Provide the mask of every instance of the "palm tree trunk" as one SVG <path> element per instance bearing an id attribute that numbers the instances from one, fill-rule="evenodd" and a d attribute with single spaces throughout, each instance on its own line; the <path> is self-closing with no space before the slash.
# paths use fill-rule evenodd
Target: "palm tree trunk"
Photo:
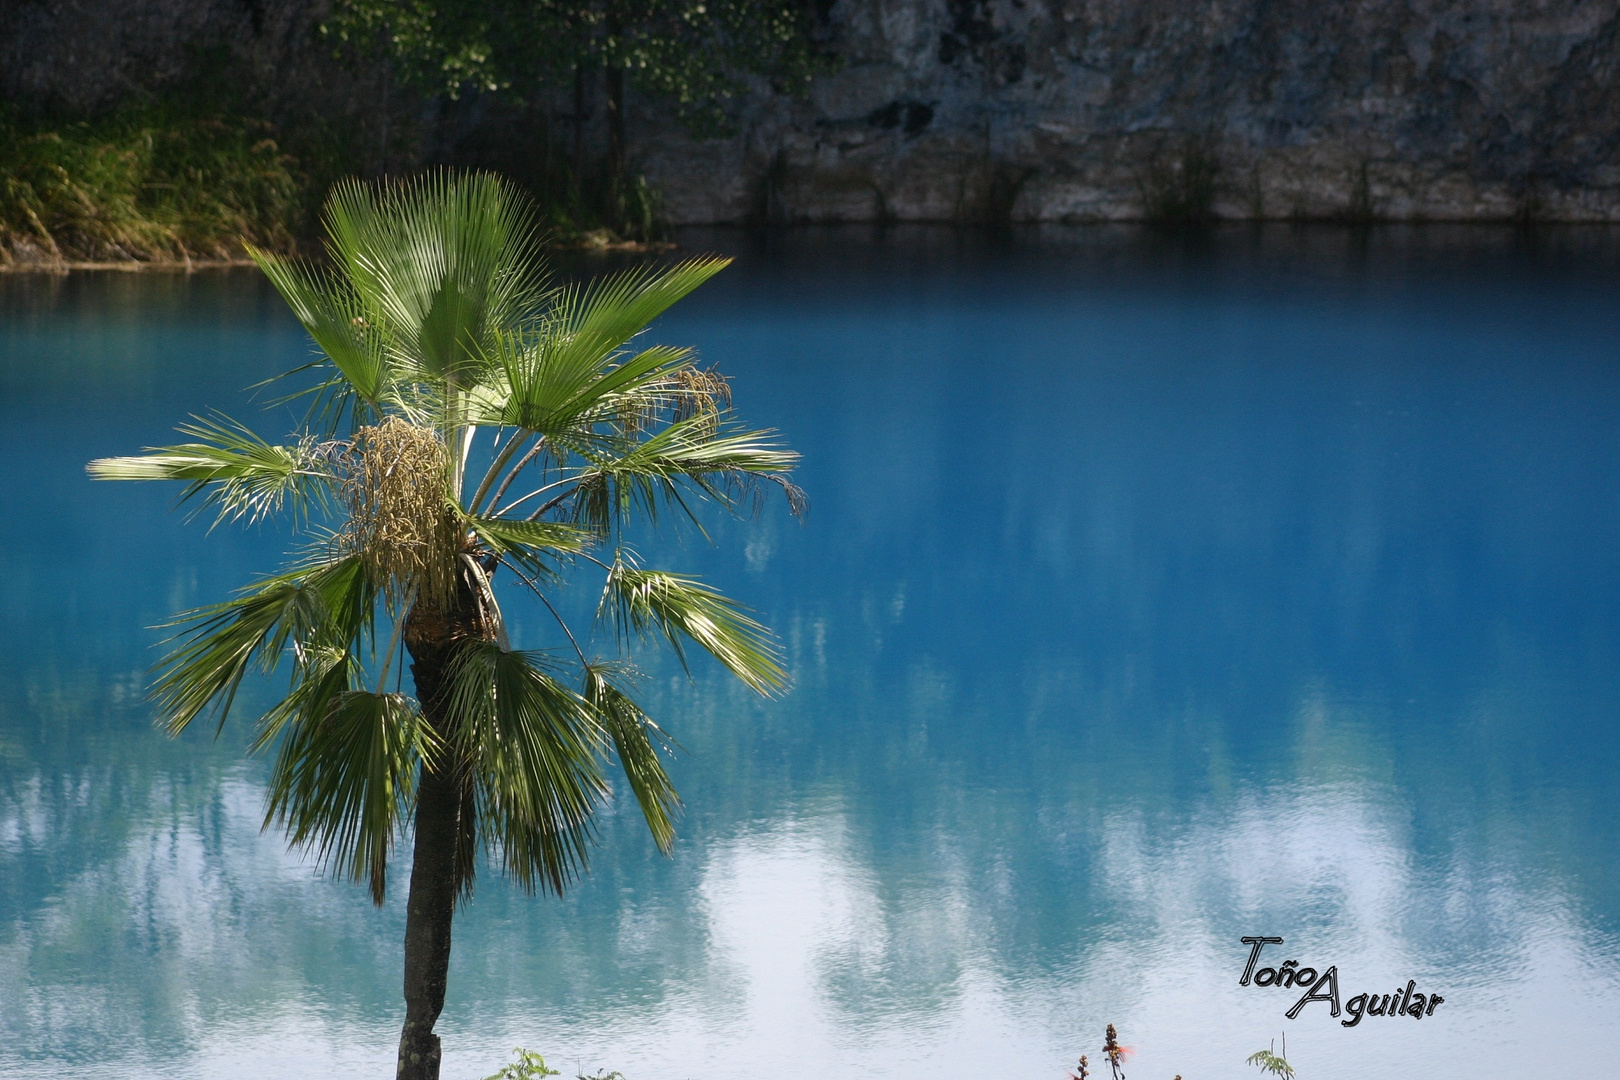
<path id="1" fill-rule="evenodd" d="M 452 923 L 459 882 L 456 870 L 461 798 L 458 784 L 450 767 L 435 770 L 423 769 L 418 788 L 414 853 L 408 902 L 404 952 L 404 994 L 407 1012 L 400 1039 L 397 1080 L 438 1080 L 441 1056 L 440 1037 L 432 1032 L 444 1004 L 451 945 Z"/>
<path id="2" fill-rule="evenodd" d="M 444 1004 L 451 947 L 452 920 L 464 873 L 458 847 L 463 835 L 464 781 L 446 753 L 432 769 L 424 765 L 418 782 L 413 863 L 407 905 L 403 984 L 406 1012 L 399 1047 L 396 1080 L 438 1080 L 441 1060 L 440 1040 L 433 1030 Z M 404 637 L 413 659 L 412 674 L 425 717 L 443 747 L 452 728 L 447 715 L 446 671 L 456 642 L 483 631 L 475 599 L 463 588 L 456 611 L 444 612 L 414 608 L 407 619 Z"/>

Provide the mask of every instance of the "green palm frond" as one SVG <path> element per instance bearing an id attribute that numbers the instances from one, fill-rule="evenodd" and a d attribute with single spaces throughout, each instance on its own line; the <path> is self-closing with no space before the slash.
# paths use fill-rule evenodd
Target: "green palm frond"
<path id="1" fill-rule="evenodd" d="M 607 740 L 584 699 L 553 676 L 554 665 L 542 654 L 503 649 L 491 642 L 468 641 L 460 647 L 450 667 L 448 712 L 458 720 L 453 747 L 477 780 L 487 843 L 509 875 L 529 890 L 539 884 L 558 894 L 584 869 L 594 814 L 610 791 L 602 772 Z"/>
<path id="2" fill-rule="evenodd" d="M 480 516 L 470 516 L 465 519 L 468 526 L 481 543 L 496 556 L 505 559 L 533 576 L 549 580 L 557 579 L 559 559 L 583 552 L 597 537 L 593 531 L 570 523 L 553 521 L 532 521 Z"/>
<path id="3" fill-rule="evenodd" d="M 596 463 L 601 467 L 640 471 L 658 475 L 698 475 L 717 472 L 777 473 L 793 469 L 799 459 L 798 454 L 782 446 L 774 432 L 742 430 L 737 426 L 720 427 L 713 418 L 694 416 L 672 424 L 638 443 L 625 455 L 613 461 Z"/>
<path id="4" fill-rule="evenodd" d="M 625 686 L 628 669 L 621 665 L 597 663 L 585 666 L 583 696 L 612 738 L 616 754 L 659 850 L 667 854 L 672 850 L 674 839 L 673 817 L 680 807 L 680 801 L 663 766 L 660 751 L 668 753 L 672 748 L 666 735 L 629 694 Z"/>
<path id="5" fill-rule="evenodd" d="M 265 824 L 280 823 L 292 845 L 311 850 L 319 863 L 355 881 L 368 881 L 376 904 L 385 899 L 387 863 L 412 796 L 417 769 L 432 747 L 430 732 L 412 700 L 402 694 L 370 693 L 355 687 L 362 673 L 351 654 L 345 654 L 304 680 L 282 708 L 289 714 L 270 781 Z"/>
<path id="6" fill-rule="evenodd" d="M 357 423 L 375 418 L 388 398 L 394 376 L 377 326 L 366 318 L 366 308 L 350 282 L 332 272 L 270 255 L 249 247 L 251 257 L 290 306 L 292 312 L 342 378 L 315 390 L 318 409 L 334 418 L 347 412 Z M 353 406 L 356 400 L 369 407 L 365 415 L 356 415 Z"/>
<path id="7" fill-rule="evenodd" d="M 498 336 L 490 353 L 495 369 L 482 398 L 475 395 L 478 422 L 530 430 L 552 439 L 583 436 L 596 423 L 617 418 L 625 401 L 658 386 L 668 375 L 690 362 L 691 350 L 658 346 L 642 350 L 617 364 L 573 347 L 573 340 L 549 322 L 535 331 Z"/>
<path id="8" fill-rule="evenodd" d="M 593 532 L 565 522 L 520 520 L 481 516 L 468 516 L 465 520 L 482 541 L 498 554 L 517 548 L 536 549 L 552 553 L 569 554 L 581 552 L 597 537 Z"/>
<path id="9" fill-rule="evenodd" d="M 666 310 L 728 265 L 731 259 L 709 256 L 691 259 L 663 269 L 637 268 L 585 285 L 561 289 L 548 312 L 548 332 L 559 341 L 559 368 L 601 368 L 614 354 Z M 634 379 L 634 368 L 625 365 L 604 376 L 603 393 L 615 393 Z"/>
<path id="10" fill-rule="evenodd" d="M 578 449 L 589 465 L 578 477 L 579 495 L 571 506 L 576 520 L 602 533 L 614 532 L 623 518 L 637 511 L 656 521 L 662 504 L 676 503 L 701 530 L 701 521 L 681 496 L 681 484 L 688 484 L 733 512 L 749 502 L 758 503 L 760 482 L 771 482 L 783 486 L 796 513 L 802 508 L 802 493 L 782 475 L 796 465 L 799 455 L 781 446 L 771 431 L 747 431 L 700 414 L 671 423 L 646 438 L 599 439 Z"/>
<path id="11" fill-rule="evenodd" d="M 634 636 L 645 638 L 657 630 L 685 664 L 685 642 L 694 641 L 754 691 L 767 695 L 786 688 L 788 679 L 770 630 L 747 614 L 746 609 L 696 578 L 667 572 L 639 569 L 622 558 L 611 567 L 598 608 L 598 616 L 608 618 L 622 639 Z"/>
<path id="12" fill-rule="evenodd" d="M 537 229 L 531 210 L 506 181 L 484 174 L 462 177 L 442 172 L 376 187 L 348 180 L 334 188 L 326 213 L 331 258 L 354 289 L 366 321 L 376 326 L 393 363 L 422 380 L 445 380 L 471 385 L 493 343 L 493 333 L 536 315 L 545 292 L 543 264 L 536 256 Z"/>
<path id="13" fill-rule="evenodd" d="M 264 580 L 225 603 L 181 613 L 174 624 L 184 627 L 170 652 L 159 662 L 153 692 L 164 727 L 173 735 L 183 731 L 197 716 L 213 707 L 221 726 L 225 722 L 240 684 L 251 665 L 269 673 L 279 664 L 290 644 L 300 660 L 313 649 L 336 647 L 345 650 L 369 632 L 374 614 L 376 591 L 359 557 L 348 557 L 314 567 L 302 567 Z"/>
<path id="14" fill-rule="evenodd" d="M 97 480 L 178 480 L 188 482 L 179 499 L 184 502 L 202 493 L 202 505 L 215 507 L 218 521 L 246 519 L 250 524 L 290 506 L 298 517 L 331 507 L 334 477 L 328 453 L 312 436 L 288 446 L 272 445 L 238 422 L 222 416 L 208 419 L 199 418 L 176 429 L 199 441 L 166 447 L 150 448 L 142 455 L 98 459 L 87 464 L 88 475 Z"/>
<path id="15" fill-rule="evenodd" d="M 569 286 L 556 293 L 543 321 L 522 331 L 495 336 L 488 354 L 497 377 L 482 421 L 531 430 L 553 437 L 579 433 L 580 427 L 607 417 L 605 407 L 619 404 L 618 399 L 645 391 L 650 384 L 690 361 L 690 349 L 651 347 L 622 360 L 621 349 L 664 311 L 731 262 L 727 259 L 707 257 L 690 260 L 662 270 L 640 268 L 585 286 Z"/>

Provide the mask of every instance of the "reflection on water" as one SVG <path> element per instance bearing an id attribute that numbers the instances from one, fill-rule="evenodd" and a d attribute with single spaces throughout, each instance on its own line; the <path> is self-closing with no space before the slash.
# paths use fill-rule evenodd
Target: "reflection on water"
<path id="1" fill-rule="evenodd" d="M 689 235 L 740 260 L 659 331 L 724 365 L 750 418 L 784 428 L 807 457 L 808 526 L 771 514 L 670 554 L 761 607 L 788 642 L 798 686 L 785 700 L 759 704 L 709 673 L 655 672 L 649 696 L 687 749 L 676 776 L 690 805 L 676 859 L 660 860 L 630 819 L 610 821 L 590 881 L 564 901 L 527 898 L 489 878 L 458 925 L 446 1029 L 449 1080 L 486 1075 L 519 1043 L 571 1069 L 621 1068 L 634 1080 L 752 1077 L 767 1069 L 887 1076 L 1057 1076 L 1114 1021 L 1138 1052 L 1132 1075 L 1243 1076 L 1243 1058 L 1283 1032 L 1302 1076 L 1348 1079 L 1391 1064 L 1413 1075 L 1597 1075 L 1620 1047 L 1602 1004 L 1620 990 L 1620 814 L 1609 791 L 1619 763 L 1620 331 L 1612 316 L 1620 249 L 1595 232 L 1236 230 L 1195 243 L 1079 228 L 994 237 L 921 230 Z M 303 359 L 307 348 L 253 275 L 0 280 L 0 463 L 10 480 L 0 531 L 0 980 L 0 1073 L 29 1077 L 387 1075 L 397 1030 L 401 899 L 376 913 L 358 888 L 319 878 L 260 831 L 263 762 L 242 760 L 240 733 L 168 743 L 151 731 L 140 691 L 156 622 L 273 564 L 283 540 L 272 532 L 231 535 L 175 519 L 156 490 L 85 482 L 82 461 L 156 441 L 184 414 L 244 399 L 240 388 Z M 1285 1022 L 1294 993 L 1237 986 L 1251 933 L 1286 937 L 1276 958 L 1338 968 L 1344 997 L 1417 983 L 1447 1001 L 1420 1024 L 1375 1017 L 1346 1030 L 1320 1004 Z M 517 612 L 526 642 L 547 645 L 538 613 Z"/>

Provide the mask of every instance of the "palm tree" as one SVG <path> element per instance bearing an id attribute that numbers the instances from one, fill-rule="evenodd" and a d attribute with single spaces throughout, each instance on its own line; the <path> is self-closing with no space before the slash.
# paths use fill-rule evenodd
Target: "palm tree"
<path id="1" fill-rule="evenodd" d="M 490 176 L 441 174 L 410 183 L 338 186 L 324 210 L 329 262 L 319 266 L 253 255 L 320 349 L 306 419 L 290 443 L 275 446 L 223 416 L 180 427 L 192 442 L 89 464 L 96 479 L 179 480 L 223 521 L 287 515 L 308 543 L 289 566 L 222 603 L 182 613 L 152 690 L 164 727 L 175 736 L 205 712 L 222 726 L 248 670 L 291 672 L 286 694 L 257 721 L 254 750 L 275 749 L 265 819 L 330 870 L 369 884 L 374 902 L 384 902 L 389 858 L 409 819 L 415 827 L 407 912 L 399 1078 L 435 1078 L 454 909 L 471 894 L 480 853 L 524 887 L 559 893 L 584 870 L 596 812 L 611 795 L 606 763 L 615 758 L 660 850 L 670 851 L 677 798 L 662 764 L 668 741 L 634 698 L 636 674 L 625 655 L 635 640 L 663 640 L 683 659 L 693 642 L 760 694 L 783 689 L 786 676 L 769 630 L 700 579 L 642 567 L 625 539 L 633 521 L 696 520 L 702 502 L 743 513 L 776 484 L 799 513 L 803 497 L 785 477 L 798 459 L 769 432 L 743 429 L 732 416 L 727 382 L 684 348 L 632 344 L 652 320 L 727 264 L 717 257 L 622 273 L 585 286 L 548 286 L 529 209 L 508 185 Z M 558 623 L 557 652 L 518 651 L 509 643 L 495 581 L 530 592 Z M 587 571 L 602 583 L 596 614 L 607 655 L 588 654 L 593 636 L 573 631 L 558 611 L 557 590 Z M 416 695 L 401 692 L 407 651 Z"/>

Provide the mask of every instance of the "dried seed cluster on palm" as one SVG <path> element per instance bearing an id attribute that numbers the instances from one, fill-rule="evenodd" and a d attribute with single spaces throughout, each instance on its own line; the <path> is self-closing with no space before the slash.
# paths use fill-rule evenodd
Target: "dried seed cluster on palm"
<path id="1" fill-rule="evenodd" d="M 414 594 L 420 602 L 435 608 L 448 605 L 454 593 L 459 556 L 466 545 L 465 532 L 448 498 L 448 454 L 436 431 L 398 417 L 388 417 L 377 424 L 360 428 L 342 455 L 342 493 L 349 519 L 340 535 L 342 548 L 361 557 L 385 589 L 396 609 Z"/>

